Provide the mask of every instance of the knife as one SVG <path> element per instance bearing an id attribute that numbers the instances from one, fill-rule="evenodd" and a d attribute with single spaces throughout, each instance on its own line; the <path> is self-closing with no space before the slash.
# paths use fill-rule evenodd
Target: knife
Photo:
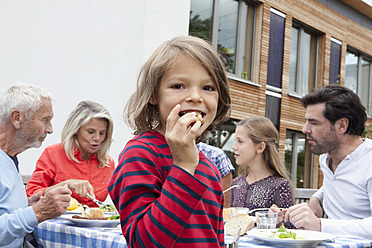
<path id="1" fill-rule="evenodd" d="M 236 235 L 233 236 L 233 247 L 236 248 L 238 247 L 240 235 L 241 227 L 239 227 L 239 229 Z"/>

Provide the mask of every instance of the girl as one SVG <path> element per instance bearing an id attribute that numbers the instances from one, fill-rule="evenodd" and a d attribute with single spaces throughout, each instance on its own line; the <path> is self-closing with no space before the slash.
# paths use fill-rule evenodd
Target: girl
<path id="1" fill-rule="evenodd" d="M 286 169 L 284 165 L 281 161 L 277 146 L 278 138 L 278 133 L 275 127 L 269 119 L 265 117 L 258 116 L 245 119 L 238 123 L 235 134 L 235 141 L 232 148 L 234 151 L 234 156 L 239 167 L 238 172 L 239 176 L 233 180 L 232 185 L 238 185 L 240 186 L 232 189 L 231 204 L 232 207 L 245 207 L 250 209 L 261 208 L 269 208 L 274 204 L 279 207 L 286 208 L 293 205 L 293 199 L 291 187 L 291 183 L 287 175 Z"/>
<path id="2" fill-rule="evenodd" d="M 224 202 L 219 170 L 196 148 L 196 143 L 203 140 L 208 131 L 212 130 L 216 124 L 226 116 L 230 106 L 230 99 L 227 79 L 224 68 L 217 54 L 209 44 L 199 38 L 191 37 L 178 37 L 162 44 L 152 55 L 142 68 L 139 77 L 137 90 L 128 101 L 125 111 L 127 122 L 137 136 L 130 140 L 119 157 L 119 164 L 108 184 L 109 193 L 120 214 L 122 230 L 129 247 L 224 247 L 224 230 L 222 212 Z M 195 113 L 200 113 L 204 121 L 203 125 L 197 118 Z"/>

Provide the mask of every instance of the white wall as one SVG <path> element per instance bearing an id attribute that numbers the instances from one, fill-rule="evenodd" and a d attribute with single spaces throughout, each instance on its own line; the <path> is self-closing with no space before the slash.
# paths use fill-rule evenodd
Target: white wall
<path id="1" fill-rule="evenodd" d="M 62 1 L 52 0 L 2 0 L 0 4 L 0 84 L 1 90 L 16 82 L 28 82 L 48 89 L 55 96 L 53 125 L 54 133 L 48 137 L 41 148 L 28 150 L 19 155 L 21 174 L 30 174 L 34 171 L 36 161 L 46 146 L 60 142 L 60 134 L 66 118 L 79 101 L 87 99 L 96 101 L 107 107 L 114 120 L 114 140 L 109 154 L 116 160 L 119 154 L 128 140 L 131 136 L 131 131 L 123 122 L 122 113 L 124 105 L 135 88 L 136 80 L 140 67 L 156 47 L 164 41 L 179 35 L 187 35 L 190 4 L 190 0 L 112 0 L 108 1 L 88 0 L 66 0 Z"/>

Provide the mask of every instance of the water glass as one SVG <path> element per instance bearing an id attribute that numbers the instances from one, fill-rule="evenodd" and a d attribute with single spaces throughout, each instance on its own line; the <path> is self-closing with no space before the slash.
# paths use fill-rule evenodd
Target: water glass
<path id="1" fill-rule="evenodd" d="M 277 221 L 278 217 L 278 213 L 266 211 L 259 211 L 255 213 L 256 217 L 256 221 L 257 229 L 272 229 L 276 228 Z"/>

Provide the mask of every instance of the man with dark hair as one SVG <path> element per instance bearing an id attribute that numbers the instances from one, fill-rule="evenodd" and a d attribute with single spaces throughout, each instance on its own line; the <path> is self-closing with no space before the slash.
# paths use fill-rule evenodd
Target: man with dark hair
<path id="1" fill-rule="evenodd" d="M 290 221 L 298 228 L 327 232 L 339 236 L 345 236 L 372 239 L 372 219 L 371 215 L 372 209 L 372 140 L 362 138 L 367 118 L 366 111 L 359 98 L 354 92 L 340 85 L 328 85 L 323 88 L 315 90 L 300 100 L 306 110 L 305 118 L 306 122 L 302 130 L 306 137 L 313 153 L 319 155 L 319 163 L 324 176 L 323 186 L 310 200 L 309 205 L 305 203 L 290 207 L 285 216 L 285 221 Z M 320 202 L 324 203 L 323 207 L 328 219 L 320 218 L 322 210 Z"/>
<path id="2" fill-rule="evenodd" d="M 65 212 L 70 203 L 70 196 L 71 192 L 67 187 L 61 186 L 50 191 L 41 197 L 41 191 L 28 199 L 26 193 L 18 167 L 18 162 L 17 155 L 29 148 L 34 147 L 40 147 L 47 135 L 53 132 L 51 121 L 53 116 L 52 101 L 52 97 L 50 93 L 38 87 L 27 84 L 15 84 L 5 91 L 0 100 L 0 165 L 1 169 L 0 178 L 0 247 L 19 248 L 26 245 L 24 238 L 29 233 L 33 232 L 34 229 L 40 222 L 57 217 Z"/>

